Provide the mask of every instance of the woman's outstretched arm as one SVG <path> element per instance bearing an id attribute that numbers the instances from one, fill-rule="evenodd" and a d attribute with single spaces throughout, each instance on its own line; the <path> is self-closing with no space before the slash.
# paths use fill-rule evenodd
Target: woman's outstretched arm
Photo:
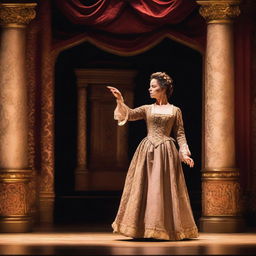
<path id="1" fill-rule="evenodd" d="M 145 118 L 145 106 L 143 106 L 133 109 L 129 108 L 124 102 L 124 101 L 123 97 L 121 93 L 117 88 L 109 86 L 106 87 L 111 91 L 111 92 L 116 99 L 117 103 L 116 110 L 115 108 L 114 115 L 114 119 L 117 120 L 118 120 L 118 125 L 122 126 L 123 125 L 128 121 L 133 121 L 143 119 Z"/>

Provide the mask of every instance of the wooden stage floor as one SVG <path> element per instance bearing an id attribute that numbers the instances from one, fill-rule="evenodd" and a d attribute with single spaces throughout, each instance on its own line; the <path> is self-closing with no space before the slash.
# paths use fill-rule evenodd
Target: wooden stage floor
<path id="1" fill-rule="evenodd" d="M 159 241 L 155 240 L 143 241 L 138 241 L 118 235 L 114 234 L 109 230 L 100 229 L 96 229 L 92 232 L 86 228 L 63 227 L 61 228 L 40 228 L 31 233 L 9 234 L 0 234 L 0 255 L 103 255 L 192 255 L 256 255 L 256 232 L 223 234 L 205 233 L 201 233 L 198 239 L 187 240 L 183 241 Z"/>

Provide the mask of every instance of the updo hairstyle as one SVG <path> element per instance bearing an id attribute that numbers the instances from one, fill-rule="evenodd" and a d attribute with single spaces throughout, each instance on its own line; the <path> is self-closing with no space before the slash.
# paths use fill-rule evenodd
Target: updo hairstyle
<path id="1" fill-rule="evenodd" d="M 166 90 L 166 94 L 168 98 L 172 95 L 173 91 L 173 80 L 169 75 L 164 72 L 156 72 L 152 74 L 151 73 L 150 82 L 152 79 L 156 79 L 158 82 L 161 88 L 165 88 Z"/>

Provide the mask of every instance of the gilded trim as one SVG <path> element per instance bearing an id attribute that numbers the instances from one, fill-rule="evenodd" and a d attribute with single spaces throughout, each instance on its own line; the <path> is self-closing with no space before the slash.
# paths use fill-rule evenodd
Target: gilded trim
<path id="1" fill-rule="evenodd" d="M 232 23 L 234 18 L 235 18 L 240 15 L 240 11 L 239 6 L 240 1 L 197 1 L 197 3 L 201 4 L 201 6 L 199 12 L 206 20 L 209 23 Z"/>
<path id="2" fill-rule="evenodd" d="M 24 28 L 29 22 L 35 18 L 36 14 L 35 8 L 37 4 L 35 3 L 4 3 L 0 4 L 0 25 L 5 27 L 20 28 Z"/>
<path id="3" fill-rule="evenodd" d="M 0 170 L 0 182 L 28 182 L 31 180 L 32 176 L 32 170 L 30 169 L 4 169 Z"/>
<path id="4" fill-rule="evenodd" d="M 219 167 L 217 168 L 206 168 L 201 171 L 204 172 L 238 172 L 239 170 L 238 168 L 234 168 L 230 167 L 232 168 L 223 167 Z"/>
<path id="5" fill-rule="evenodd" d="M 218 180 L 229 179 L 236 180 L 239 178 L 240 174 L 239 169 L 235 168 L 213 168 L 211 169 L 206 169 L 202 170 L 202 180 Z"/>

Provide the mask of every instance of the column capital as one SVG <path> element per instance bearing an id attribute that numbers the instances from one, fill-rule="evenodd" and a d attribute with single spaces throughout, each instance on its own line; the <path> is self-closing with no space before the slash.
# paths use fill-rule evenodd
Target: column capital
<path id="1" fill-rule="evenodd" d="M 22 28 L 26 26 L 31 20 L 35 18 L 36 14 L 35 8 L 37 4 L 35 3 L 1 3 L 0 6 L 0 25 L 6 27 L 18 27 Z"/>
<path id="2" fill-rule="evenodd" d="M 199 12 L 200 12 L 201 16 L 202 16 L 206 19 L 207 23 L 232 23 L 234 19 L 235 18 L 240 15 L 240 10 L 239 8 L 240 0 L 198 0 L 197 3 L 201 5 Z"/>

